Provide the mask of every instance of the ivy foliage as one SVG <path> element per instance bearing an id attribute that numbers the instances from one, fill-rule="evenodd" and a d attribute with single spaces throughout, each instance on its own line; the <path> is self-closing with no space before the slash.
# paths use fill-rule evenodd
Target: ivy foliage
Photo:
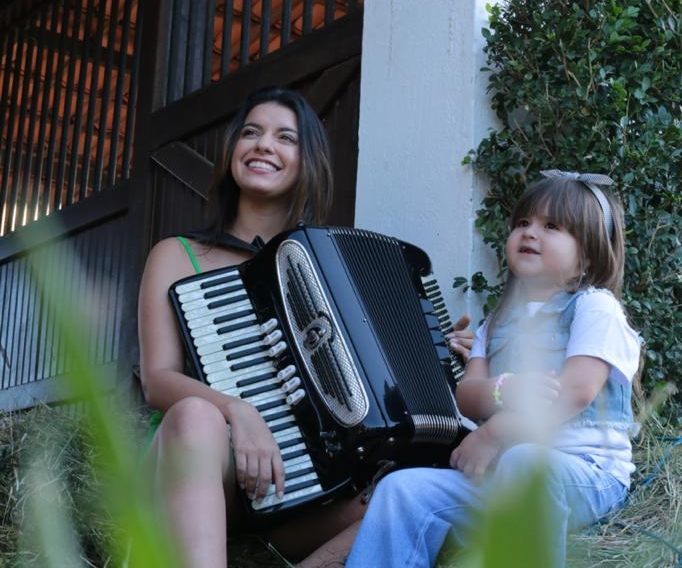
<path id="1" fill-rule="evenodd" d="M 507 0 L 489 8 L 489 29 L 483 29 L 493 108 L 501 123 L 463 161 L 488 178 L 491 186 L 475 223 L 485 242 L 495 250 L 500 263 L 500 280 L 504 277 L 503 247 L 508 231 L 507 221 L 512 207 L 524 187 L 544 169 L 607 173 L 616 181 L 615 192 L 624 204 L 627 250 L 624 301 L 632 322 L 646 340 L 646 357 L 642 380 L 647 391 L 672 381 L 682 391 L 682 253 L 680 245 L 681 210 L 682 110 L 682 0 Z M 469 278 L 455 278 L 454 286 L 487 294 L 486 309 L 490 309 L 499 295 L 500 286 L 478 273 Z"/>

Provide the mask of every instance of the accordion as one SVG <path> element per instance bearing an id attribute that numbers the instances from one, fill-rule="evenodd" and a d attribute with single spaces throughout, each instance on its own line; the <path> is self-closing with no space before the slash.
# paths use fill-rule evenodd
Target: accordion
<path id="1" fill-rule="evenodd" d="M 241 264 L 196 275 L 176 282 L 169 291 L 185 345 L 197 378 L 220 391 L 246 400 L 257 408 L 271 430 L 281 450 L 286 476 L 284 497 L 278 499 L 273 488 L 262 502 L 250 501 L 247 508 L 255 521 L 273 519 L 301 506 L 333 499 L 339 492 L 361 489 L 381 470 L 418 465 L 446 465 L 449 454 L 467 432 L 455 403 L 454 387 L 463 373 L 461 362 L 448 350 L 443 334 L 451 325 L 426 252 L 413 245 L 381 234 L 354 228 L 299 226 L 277 236 L 251 259 Z"/>

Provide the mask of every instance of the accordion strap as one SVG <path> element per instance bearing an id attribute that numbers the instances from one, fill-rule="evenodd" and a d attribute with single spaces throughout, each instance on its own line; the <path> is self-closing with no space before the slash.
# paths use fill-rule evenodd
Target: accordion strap
<path id="1" fill-rule="evenodd" d="M 205 244 L 215 244 L 227 248 L 231 248 L 250 252 L 255 254 L 262 249 L 265 243 L 260 236 L 256 236 L 253 241 L 249 243 L 229 233 L 223 233 L 216 236 L 213 232 L 207 229 L 191 231 L 182 233 L 182 237 L 190 238 Z"/>

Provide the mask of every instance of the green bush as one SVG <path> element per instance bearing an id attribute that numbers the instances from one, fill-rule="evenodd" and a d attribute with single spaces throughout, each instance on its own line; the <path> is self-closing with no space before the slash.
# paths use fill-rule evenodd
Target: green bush
<path id="1" fill-rule="evenodd" d="M 646 357 L 642 381 L 649 392 L 668 382 L 678 386 L 677 404 L 672 404 L 674 412 L 680 409 L 682 346 L 682 279 L 680 165 L 682 157 L 682 0 L 510 0 L 489 8 L 489 29 L 484 29 L 492 106 L 502 124 L 463 159 L 489 178 L 490 189 L 477 216 L 476 226 L 500 260 L 500 278 L 505 273 L 502 257 L 510 209 L 526 184 L 540 177 L 539 170 L 554 168 L 576 171 L 608 173 L 614 180 L 625 210 L 627 256 L 624 298 L 631 319 L 646 341 Z M 456 277 L 454 286 L 487 294 L 486 311 L 495 303 L 501 288 L 479 273 L 470 278 Z"/>

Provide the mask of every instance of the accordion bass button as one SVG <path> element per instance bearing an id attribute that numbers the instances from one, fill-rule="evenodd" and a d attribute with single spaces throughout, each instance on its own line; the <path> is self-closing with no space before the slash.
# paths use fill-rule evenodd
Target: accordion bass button
<path id="1" fill-rule="evenodd" d="M 264 335 L 266 335 L 278 328 L 278 322 L 275 318 L 271 318 L 264 323 L 260 327 L 260 332 Z"/>
<path id="2" fill-rule="evenodd" d="M 280 382 L 284 382 L 293 377 L 296 371 L 294 365 L 288 365 L 277 373 L 277 378 Z"/>
<path id="3" fill-rule="evenodd" d="M 286 343 L 282 341 L 280 341 L 269 349 L 267 352 L 270 357 L 276 357 L 283 353 L 286 349 Z"/>
<path id="4" fill-rule="evenodd" d="M 305 397 L 305 391 L 302 389 L 298 389 L 291 394 L 286 397 L 286 401 L 290 406 L 294 406 L 302 401 Z"/>
<path id="5" fill-rule="evenodd" d="M 301 385 L 301 380 L 298 376 L 294 376 L 283 384 L 281 388 L 282 392 L 289 393 L 294 391 Z"/>
<path id="6" fill-rule="evenodd" d="M 264 336 L 263 341 L 266 345 L 270 345 L 271 346 L 275 344 L 280 341 L 283 335 L 280 330 L 276 330 Z"/>

